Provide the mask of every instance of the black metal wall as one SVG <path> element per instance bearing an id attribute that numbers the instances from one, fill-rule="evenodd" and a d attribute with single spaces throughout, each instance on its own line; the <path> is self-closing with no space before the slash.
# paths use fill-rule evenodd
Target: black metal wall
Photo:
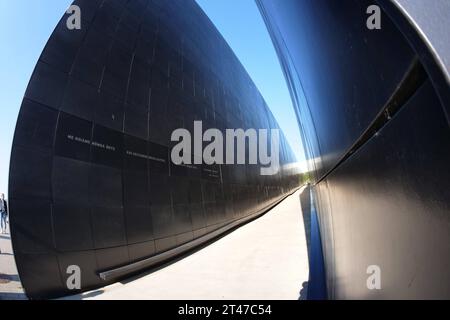
<path id="1" fill-rule="evenodd" d="M 282 175 L 260 176 L 258 166 L 226 166 L 212 165 L 175 166 L 169 161 L 170 135 L 175 128 L 192 129 L 194 120 L 202 120 L 204 128 L 278 128 L 278 124 L 253 83 L 222 37 L 193 0 L 78 0 L 82 15 L 82 30 L 69 30 L 66 26 L 67 14 L 62 18 L 48 42 L 38 62 L 25 95 L 17 124 L 11 159 L 10 180 L 11 227 L 14 251 L 21 281 L 29 298 L 46 298 L 72 293 L 66 286 L 68 265 L 79 265 L 82 271 L 82 291 L 104 285 L 117 280 L 119 276 L 101 280 L 99 273 L 158 256 L 239 220 L 261 212 L 278 201 L 298 185 L 298 179 Z M 280 164 L 295 161 L 292 152 L 283 137 L 281 143 Z"/>
<path id="2" fill-rule="evenodd" d="M 431 50 L 433 43 L 410 17 L 416 17 L 422 22 L 433 17 L 445 24 L 443 19 L 450 10 L 450 5 L 444 1 L 428 2 L 412 1 L 409 6 L 416 12 L 400 11 L 396 5 L 401 1 L 383 1 L 353 0 L 335 1 L 257 0 L 277 50 L 291 91 L 313 174 L 327 278 L 328 298 L 450 298 L 450 174 L 448 168 L 450 161 L 450 133 L 447 112 L 449 105 L 449 71 L 442 67 L 436 52 L 450 54 L 447 35 L 434 33 L 434 40 L 441 50 Z M 382 29 L 370 31 L 366 24 L 368 7 L 374 4 L 381 5 Z M 369 290 L 366 284 L 368 277 L 367 268 L 373 265 L 380 266 L 382 290 Z M 448 11 L 436 12 L 437 7 Z"/>

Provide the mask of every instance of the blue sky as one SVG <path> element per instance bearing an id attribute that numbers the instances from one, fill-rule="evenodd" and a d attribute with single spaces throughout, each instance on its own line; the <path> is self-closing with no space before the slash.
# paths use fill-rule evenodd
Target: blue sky
<path id="1" fill-rule="evenodd" d="M 71 4 L 72 0 L 0 0 L 0 149 L 0 193 L 7 194 L 9 163 L 11 145 L 18 113 L 25 90 L 38 58 L 55 26 L 66 9 Z M 303 152 L 297 124 L 291 101 L 277 57 L 262 19 L 253 0 L 196 0 L 220 31 L 245 67 L 264 97 L 286 135 L 299 160 L 303 160 Z"/>
<path id="2" fill-rule="evenodd" d="M 0 144 L 1 148 L 0 159 L 0 193 L 7 194 L 9 167 L 10 151 L 17 117 L 23 96 L 36 63 L 51 33 L 64 12 L 70 4 L 72 0 L 0 0 L 0 122 Z"/>
<path id="3" fill-rule="evenodd" d="M 196 0 L 219 30 L 242 63 L 260 91 L 278 121 L 299 161 L 304 161 L 304 154 L 298 124 L 284 76 L 270 37 L 254 0 Z"/>

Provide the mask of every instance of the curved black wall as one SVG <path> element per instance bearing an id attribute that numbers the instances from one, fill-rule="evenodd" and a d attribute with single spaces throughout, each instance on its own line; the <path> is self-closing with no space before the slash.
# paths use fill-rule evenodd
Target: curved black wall
<path id="1" fill-rule="evenodd" d="M 435 8 L 450 9 L 448 2 L 442 1 L 430 2 L 412 1 L 406 6 L 415 9 L 408 18 L 396 8 L 395 3 L 408 1 L 383 1 L 353 0 L 337 1 L 257 0 L 278 52 L 291 91 L 313 173 L 316 205 L 318 210 L 327 279 L 328 297 L 337 299 L 390 298 L 450 298 L 450 174 L 448 168 L 450 161 L 450 130 L 446 111 L 450 106 L 447 98 L 449 93 L 448 70 L 439 67 L 435 55 L 425 43 L 426 33 L 419 34 L 410 18 L 415 16 L 427 22 L 430 17 L 441 18 L 446 14 L 432 13 Z M 366 27 L 367 9 L 372 4 L 382 5 L 382 30 L 370 30 Z M 368 277 L 367 268 L 373 264 L 381 268 L 381 290 L 369 290 L 366 284 Z M 440 36 L 434 32 L 434 39 L 438 46 L 445 49 L 448 38 L 442 31 Z M 440 23 L 446 24 L 449 20 L 441 19 Z"/>
<path id="2" fill-rule="evenodd" d="M 70 31 L 66 27 L 67 15 L 63 17 L 45 47 L 28 86 L 18 119 L 11 158 L 10 183 L 11 225 L 14 251 L 20 277 L 27 294 L 30 298 L 47 298 L 71 293 L 66 288 L 68 265 L 79 265 L 82 271 L 82 290 L 102 286 L 138 269 L 134 268 L 102 281 L 98 273 L 155 257 L 200 238 L 243 218 L 254 216 L 278 201 L 298 185 L 298 181 L 281 173 L 273 176 L 259 176 L 259 166 L 173 166 L 169 160 L 171 131 L 177 128 L 192 129 L 194 120 L 202 120 L 204 128 L 279 128 L 275 120 L 255 86 L 224 40 L 194 1 L 118 0 L 85 0 L 75 2 L 82 11 L 82 29 Z M 280 154 L 281 165 L 295 160 L 288 145 L 282 138 Z"/>

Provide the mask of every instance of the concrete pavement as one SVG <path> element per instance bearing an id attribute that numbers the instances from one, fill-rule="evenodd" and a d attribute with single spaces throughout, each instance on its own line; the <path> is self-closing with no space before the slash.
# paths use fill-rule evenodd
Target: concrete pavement
<path id="1" fill-rule="evenodd" d="M 1 249 L 0 258 L 0 300 L 20 299 L 24 299 L 26 298 L 23 291 L 18 274 L 13 254 L 10 237 L 9 228 L 7 234 L 0 234 L 0 251 Z"/>
<path id="2" fill-rule="evenodd" d="M 289 197 L 262 217 L 244 226 L 206 247 L 166 267 L 130 280 L 112 285 L 98 290 L 75 296 L 66 299 L 126 300 L 131 299 L 143 300 L 148 299 L 214 300 L 229 299 L 243 300 L 248 299 L 261 300 L 272 299 L 276 300 L 281 299 L 296 300 L 300 298 L 300 291 L 304 282 L 308 281 L 308 257 L 299 197 L 300 191 Z"/>

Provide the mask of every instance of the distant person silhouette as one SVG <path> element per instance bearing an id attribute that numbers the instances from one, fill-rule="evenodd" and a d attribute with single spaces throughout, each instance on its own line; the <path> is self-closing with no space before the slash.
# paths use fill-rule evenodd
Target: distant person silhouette
<path id="1" fill-rule="evenodd" d="M 7 202 L 5 199 L 5 198 L 4 194 L 1 194 L 0 201 L 0 205 L 1 223 L 1 233 L 3 234 L 7 233 L 7 225 L 8 209 Z"/>

